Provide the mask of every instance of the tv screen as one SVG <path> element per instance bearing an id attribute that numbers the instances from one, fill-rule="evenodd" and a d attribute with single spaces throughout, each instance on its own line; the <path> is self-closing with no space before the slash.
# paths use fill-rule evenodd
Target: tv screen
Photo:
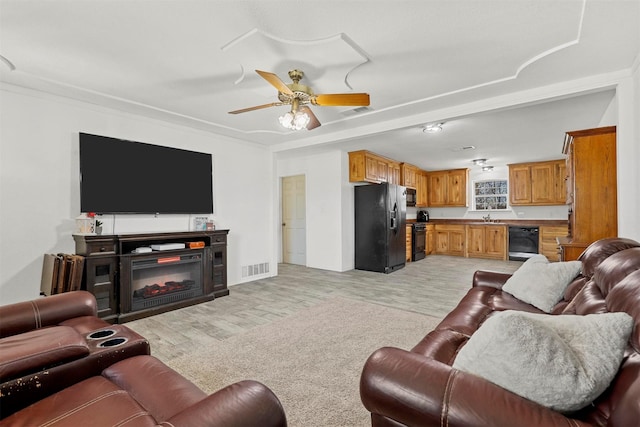
<path id="1" fill-rule="evenodd" d="M 125 213 L 205 214 L 213 212 L 212 163 L 212 156 L 209 154 L 83 133 L 79 134 L 80 170 L 80 194 L 81 212 L 91 212 L 108 214 Z"/>

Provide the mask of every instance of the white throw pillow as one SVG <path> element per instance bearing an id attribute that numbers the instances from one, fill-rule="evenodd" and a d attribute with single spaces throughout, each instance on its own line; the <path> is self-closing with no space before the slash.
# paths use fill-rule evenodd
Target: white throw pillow
<path id="1" fill-rule="evenodd" d="M 582 266 L 581 261 L 574 261 L 550 263 L 544 255 L 535 255 L 527 260 L 505 283 L 502 289 L 517 298 L 534 306 L 545 312 L 549 313 L 560 300 L 566 288 L 579 273 Z"/>
<path id="2" fill-rule="evenodd" d="M 633 320 L 627 313 L 609 313 L 585 315 L 552 315 L 528 313 L 515 311 L 503 311 L 489 318 L 472 336 L 456 357 L 452 367 L 481 377 L 514 393 L 557 411 L 568 412 L 578 410 L 586 406 L 606 390 L 618 371 L 633 325 Z"/>

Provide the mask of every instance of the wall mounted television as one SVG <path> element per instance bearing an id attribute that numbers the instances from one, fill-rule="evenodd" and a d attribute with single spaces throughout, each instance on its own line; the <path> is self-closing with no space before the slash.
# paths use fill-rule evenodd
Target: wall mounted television
<path id="1" fill-rule="evenodd" d="M 210 154 L 84 133 L 79 133 L 80 181 L 80 198 L 81 212 L 92 212 L 105 214 L 213 214 L 212 154 Z"/>

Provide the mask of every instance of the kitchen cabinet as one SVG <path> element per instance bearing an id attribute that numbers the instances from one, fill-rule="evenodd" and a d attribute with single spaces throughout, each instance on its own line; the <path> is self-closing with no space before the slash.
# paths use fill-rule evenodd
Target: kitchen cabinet
<path id="1" fill-rule="evenodd" d="M 428 200 L 429 207 L 467 207 L 467 186 L 469 169 L 462 169 L 435 171 L 431 171 L 427 172 Z"/>
<path id="2" fill-rule="evenodd" d="M 565 160 L 550 161 L 529 163 L 513 164 L 509 164 L 509 182 L 510 204 L 515 206 L 532 205 L 562 205 L 566 203 L 566 196 L 563 190 L 565 186 L 566 170 Z"/>
<path id="3" fill-rule="evenodd" d="M 368 151 L 364 150 L 349 152 L 349 178 L 350 182 L 364 182 L 379 183 L 388 182 L 389 178 L 389 164 L 394 162 L 393 161 Z"/>
<path id="4" fill-rule="evenodd" d="M 435 253 L 441 255 L 465 256 L 465 225 L 445 224 L 435 224 Z"/>
<path id="5" fill-rule="evenodd" d="M 482 258 L 507 260 L 507 225 L 489 225 L 482 224 L 480 225 L 466 225 L 466 256 L 473 258 Z"/>
<path id="6" fill-rule="evenodd" d="M 434 254 L 435 252 L 435 225 L 433 224 L 428 224 L 427 223 L 426 228 L 425 254 L 427 255 Z"/>
<path id="7" fill-rule="evenodd" d="M 401 179 L 400 184 L 404 186 L 409 188 L 416 189 L 417 185 L 417 175 L 419 170 L 416 166 L 406 163 L 401 163 Z"/>
<path id="8" fill-rule="evenodd" d="M 392 184 L 400 184 L 401 182 L 401 167 L 399 162 L 391 161 L 389 161 L 388 164 L 388 175 L 387 173 L 388 182 Z"/>
<path id="9" fill-rule="evenodd" d="M 539 253 L 547 257 L 551 261 L 560 261 L 560 249 L 557 240 L 560 237 L 566 237 L 568 232 L 568 226 L 539 226 Z"/>
<path id="10" fill-rule="evenodd" d="M 561 240 L 561 260 L 566 261 L 576 259 L 580 250 L 599 239 L 617 236 L 617 176 L 616 153 L 616 126 L 569 132 L 566 134 L 562 153 L 567 155 L 566 167 L 567 175 L 567 201 L 569 208 L 567 238 Z"/>
<path id="11" fill-rule="evenodd" d="M 419 170 L 416 176 L 416 207 L 428 207 L 428 192 L 427 173 L 421 170 Z"/>

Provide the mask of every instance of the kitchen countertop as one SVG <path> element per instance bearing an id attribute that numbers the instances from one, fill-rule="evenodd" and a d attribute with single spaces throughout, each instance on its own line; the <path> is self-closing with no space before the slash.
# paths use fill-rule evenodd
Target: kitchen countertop
<path id="1" fill-rule="evenodd" d="M 442 219 L 431 219 L 427 224 L 450 224 L 463 225 L 502 225 L 525 226 L 567 226 L 567 220 L 533 219 L 520 220 L 516 219 L 499 219 L 498 222 L 487 222 L 477 219 Z M 415 219 L 408 219 L 407 224 L 418 222 Z"/>

